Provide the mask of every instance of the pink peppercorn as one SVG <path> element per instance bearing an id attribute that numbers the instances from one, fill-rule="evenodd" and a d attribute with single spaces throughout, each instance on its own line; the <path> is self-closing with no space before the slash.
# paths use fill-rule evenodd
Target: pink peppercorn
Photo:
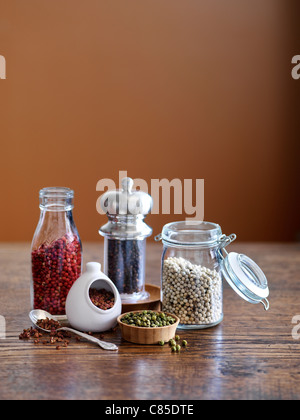
<path id="1" fill-rule="evenodd" d="M 32 251 L 32 269 L 33 291 L 33 305 L 34 309 L 42 309 L 47 311 L 53 315 L 65 315 L 65 304 L 68 293 L 74 283 L 81 276 L 81 244 L 78 236 L 71 237 L 66 235 L 48 245 L 44 243 L 36 249 Z"/>
<path id="2" fill-rule="evenodd" d="M 105 310 L 111 309 L 114 306 L 115 302 L 115 298 L 113 293 L 105 289 L 101 289 L 99 290 L 92 288 L 89 291 L 89 296 L 93 304 L 100 309 Z"/>

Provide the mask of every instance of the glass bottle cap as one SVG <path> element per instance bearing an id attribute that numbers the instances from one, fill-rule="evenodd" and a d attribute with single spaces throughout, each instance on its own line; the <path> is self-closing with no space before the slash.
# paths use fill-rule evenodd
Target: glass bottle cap
<path id="1" fill-rule="evenodd" d="M 269 295 L 269 291 L 267 279 L 264 273 L 256 263 L 248 257 L 242 254 L 231 252 L 222 260 L 222 271 L 226 280 L 236 293 L 241 297 L 247 301 L 254 304 L 262 303 L 267 311 L 269 308 L 269 303 L 267 299 Z"/>

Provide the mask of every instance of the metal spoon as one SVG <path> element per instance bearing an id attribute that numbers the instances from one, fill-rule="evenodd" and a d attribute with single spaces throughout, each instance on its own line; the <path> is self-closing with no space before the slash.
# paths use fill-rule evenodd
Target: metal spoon
<path id="1" fill-rule="evenodd" d="M 87 340 L 97 344 L 102 348 L 105 350 L 118 350 L 118 348 L 115 344 L 102 341 L 94 337 L 76 330 L 66 327 L 62 327 L 56 330 L 57 331 L 66 331 L 71 332 L 86 339 Z M 37 325 L 38 320 L 44 319 L 48 318 L 57 321 L 56 317 L 43 310 L 34 310 L 30 312 L 29 317 L 35 327 L 46 332 L 51 332 L 50 330 L 46 330 Z"/>

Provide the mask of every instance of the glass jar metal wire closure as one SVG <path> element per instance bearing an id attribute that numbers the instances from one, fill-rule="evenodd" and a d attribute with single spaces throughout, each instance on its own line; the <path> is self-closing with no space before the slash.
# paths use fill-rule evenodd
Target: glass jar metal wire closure
<path id="1" fill-rule="evenodd" d="M 198 329 L 211 327 L 220 323 L 223 319 L 223 294 L 222 279 L 225 278 L 228 283 L 237 294 L 249 303 L 255 304 L 262 303 L 266 311 L 269 309 L 269 290 L 266 276 L 257 264 L 247 256 L 233 252 L 227 253 L 225 248 L 237 238 L 235 234 L 228 236 L 222 234 L 221 227 L 215 223 L 203 222 L 175 222 L 165 226 L 161 234 L 156 237 L 157 241 L 162 240 L 163 244 L 162 269 L 162 286 L 161 297 L 163 310 L 172 313 L 180 318 L 180 328 Z"/>
<path id="2" fill-rule="evenodd" d="M 223 319 L 223 290 L 219 251 L 222 234 L 221 227 L 213 223 L 203 222 L 192 223 L 186 222 L 178 222 L 169 224 L 164 227 L 162 235 L 158 236 L 156 240 L 162 239 L 164 246 L 162 260 L 162 310 L 174 314 L 180 318 L 180 327 L 193 329 L 206 328 L 219 324 Z"/>

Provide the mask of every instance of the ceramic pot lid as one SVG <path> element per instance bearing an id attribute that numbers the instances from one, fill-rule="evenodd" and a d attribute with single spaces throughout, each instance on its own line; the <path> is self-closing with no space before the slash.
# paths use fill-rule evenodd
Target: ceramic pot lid
<path id="1" fill-rule="evenodd" d="M 222 271 L 225 279 L 237 294 L 245 300 L 254 304 L 262 303 L 267 311 L 269 308 L 269 303 L 267 299 L 269 295 L 269 291 L 267 279 L 264 273 L 256 263 L 248 257 L 242 254 L 232 252 L 223 257 L 222 263 Z"/>

